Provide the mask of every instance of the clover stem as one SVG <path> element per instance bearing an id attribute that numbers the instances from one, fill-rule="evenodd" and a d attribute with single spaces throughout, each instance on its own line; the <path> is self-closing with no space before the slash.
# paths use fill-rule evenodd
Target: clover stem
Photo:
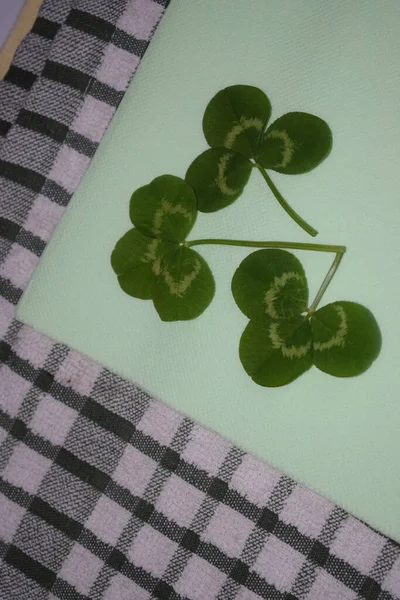
<path id="1" fill-rule="evenodd" d="M 307 312 L 307 317 L 316 311 L 319 304 L 339 266 L 346 251 L 346 246 L 335 246 L 331 244 L 310 244 L 299 242 L 253 242 L 249 240 L 227 240 L 215 238 L 209 238 L 211 239 L 193 240 L 190 242 L 185 242 L 185 247 L 209 245 L 224 246 L 239 246 L 247 248 L 285 248 L 291 250 L 311 250 L 315 252 L 334 252 L 336 255 L 332 264 L 315 297 L 313 302 Z"/>
<path id="2" fill-rule="evenodd" d="M 291 218 L 304 230 L 310 235 L 314 237 L 318 234 L 318 231 L 315 229 L 303 219 L 300 216 L 287 202 L 283 197 L 263 167 L 256 163 L 253 164 L 260 172 L 269 187 L 277 200 L 282 207 Z"/>
<path id="3" fill-rule="evenodd" d="M 303 243 L 276 241 L 255 241 L 227 239 L 209 239 L 201 239 L 185 242 L 185 247 L 190 247 L 198 245 L 223 245 L 244 247 L 257 248 L 267 248 L 290 249 L 324 252 L 334 252 L 336 255 L 332 264 L 319 289 L 314 300 L 306 313 L 308 317 L 315 312 L 324 294 L 336 272 L 346 251 L 346 246 L 307 243 Z"/>
<path id="4" fill-rule="evenodd" d="M 184 244 L 188 247 L 199 245 L 223 245 L 244 247 L 257 248 L 268 248 L 289 249 L 306 250 L 322 252 L 331 252 L 343 255 L 346 249 L 344 246 L 308 243 L 302 243 L 278 241 L 255 241 L 245 240 L 223 239 L 197 239 L 199 240 L 188 241 Z"/>
<path id="5" fill-rule="evenodd" d="M 319 289 L 316 295 L 314 300 L 306 313 L 311 316 L 316 310 L 324 294 L 337 270 L 344 255 L 345 249 L 341 250 L 343 251 L 338 251 L 332 264 Z"/>

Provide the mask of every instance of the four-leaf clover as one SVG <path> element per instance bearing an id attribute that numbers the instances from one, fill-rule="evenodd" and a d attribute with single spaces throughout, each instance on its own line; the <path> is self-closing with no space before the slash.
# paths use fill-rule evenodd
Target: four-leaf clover
<path id="1" fill-rule="evenodd" d="M 130 230 L 118 241 L 111 257 L 111 263 L 121 287 L 128 294 L 139 299 L 152 299 L 160 318 L 164 321 L 188 320 L 198 317 L 211 302 L 215 292 L 214 278 L 208 265 L 201 255 L 184 244 L 185 240 L 194 225 L 197 215 L 196 197 L 190 186 L 180 178 L 170 175 L 164 175 L 153 180 L 150 184 L 138 189 L 131 197 L 130 208 L 130 217 L 135 228 Z"/>

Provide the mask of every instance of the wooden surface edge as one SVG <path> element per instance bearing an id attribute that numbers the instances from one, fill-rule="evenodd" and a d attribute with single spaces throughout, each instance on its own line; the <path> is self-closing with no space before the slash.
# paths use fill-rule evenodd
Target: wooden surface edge
<path id="1" fill-rule="evenodd" d="M 16 50 L 23 39 L 31 29 L 37 16 L 43 0 L 26 0 L 18 15 L 16 20 L 3 45 L 0 49 L 0 80 L 3 79 L 11 63 Z"/>

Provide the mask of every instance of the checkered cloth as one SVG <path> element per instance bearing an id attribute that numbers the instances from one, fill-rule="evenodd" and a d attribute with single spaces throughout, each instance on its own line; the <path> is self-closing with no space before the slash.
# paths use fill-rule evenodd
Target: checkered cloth
<path id="1" fill-rule="evenodd" d="M 0 84 L 0 267 L 0 594 L 2 600 L 76 599 L 143 600 L 150 598 L 204 600 L 297 600 L 393 600 L 400 598 L 400 546 L 338 507 L 145 394 L 141 390 L 92 361 L 13 319 L 16 305 L 51 234 L 88 165 L 162 15 L 168 0 L 46 0 L 33 29 L 20 47 L 5 81 Z"/>

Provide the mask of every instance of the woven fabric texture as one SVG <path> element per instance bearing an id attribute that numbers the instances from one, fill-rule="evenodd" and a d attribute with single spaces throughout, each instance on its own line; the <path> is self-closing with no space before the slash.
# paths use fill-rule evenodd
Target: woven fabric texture
<path id="1" fill-rule="evenodd" d="M 42 598 L 132 600 L 159 599 L 222 600 L 301 600 L 395 600 L 400 598 L 400 546 L 306 488 L 157 401 L 98 364 L 15 320 L 15 307 L 57 223 L 88 166 L 166 7 L 167 0 L 46 0 L 34 28 L 19 49 L 0 91 L 0 268 L 0 599 L 37 600 Z"/>

